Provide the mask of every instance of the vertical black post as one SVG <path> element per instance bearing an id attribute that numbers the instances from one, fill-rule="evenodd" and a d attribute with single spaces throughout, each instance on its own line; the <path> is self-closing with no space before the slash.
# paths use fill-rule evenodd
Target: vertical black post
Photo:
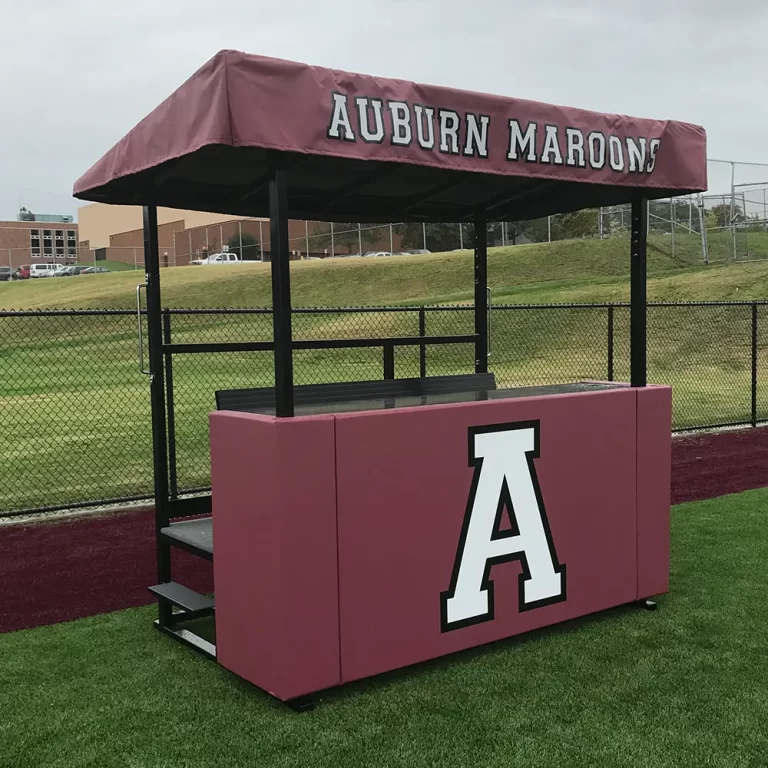
<path id="1" fill-rule="evenodd" d="M 608 372 L 607 381 L 614 381 L 614 308 L 612 304 L 608 304 L 608 321 L 607 362 Z"/>
<path id="2" fill-rule="evenodd" d="M 426 345 L 423 341 L 419 347 L 419 374 L 421 378 L 426 378 Z M 419 312 L 419 336 L 423 339 L 426 335 L 426 313 L 424 307 L 420 307 Z"/>
<path id="3" fill-rule="evenodd" d="M 275 376 L 276 416 L 284 417 L 294 416 L 292 348 L 291 309 L 288 228 L 287 182 L 287 171 L 274 166 L 269 186 L 270 226 L 270 246 L 273 312 L 273 329 Z"/>
<path id="4" fill-rule="evenodd" d="M 487 239 L 486 214 L 484 210 L 478 209 L 475 216 L 474 224 L 475 232 L 474 267 L 474 325 L 476 337 L 475 356 L 475 373 L 486 373 L 488 369 L 488 360 L 487 355 L 488 345 L 487 270 Z"/>
<path id="5" fill-rule="evenodd" d="M 170 546 L 160 540 L 159 531 L 169 522 L 167 443 L 162 340 L 163 340 L 161 302 L 157 212 L 156 206 L 145 206 L 143 210 L 144 252 L 146 274 L 147 312 L 150 382 L 155 514 L 158 583 L 170 582 L 171 574 Z M 159 624 L 166 627 L 171 622 L 171 606 L 167 603 L 160 603 Z"/>
<path id="6" fill-rule="evenodd" d="M 390 343 L 385 343 L 383 346 L 383 376 L 385 380 L 391 379 L 395 379 L 394 350 L 394 344 Z"/>
<path id="7" fill-rule="evenodd" d="M 636 387 L 644 387 L 647 383 L 647 296 L 646 275 L 647 237 L 647 198 L 637 195 L 632 199 L 631 228 L 630 342 L 631 350 L 631 386 Z"/>
<path id="8" fill-rule="evenodd" d="M 755 301 L 752 305 L 752 322 L 751 345 L 751 422 L 753 427 L 757 427 L 757 366 L 758 358 L 757 354 L 758 348 L 758 306 Z"/>
<path id="9" fill-rule="evenodd" d="M 170 487 L 170 496 L 173 500 L 178 497 L 175 421 L 173 370 L 173 355 L 168 352 L 164 352 L 167 419 L 167 441 Z M 163 312 L 163 341 L 165 345 L 170 345 L 172 341 L 171 330 L 171 317 L 170 310 L 166 308 Z"/>

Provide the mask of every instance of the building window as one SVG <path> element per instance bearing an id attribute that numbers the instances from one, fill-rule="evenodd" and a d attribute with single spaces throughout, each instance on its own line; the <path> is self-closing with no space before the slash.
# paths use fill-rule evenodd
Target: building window
<path id="1" fill-rule="evenodd" d="M 57 238 L 60 238 L 64 236 L 64 231 L 62 230 L 55 230 L 55 234 Z"/>
<path id="2" fill-rule="evenodd" d="M 33 229 L 30 231 L 31 237 L 39 237 L 40 231 L 37 229 Z"/>
<path id="3" fill-rule="evenodd" d="M 56 256 L 59 257 L 63 257 L 65 252 L 63 248 L 57 247 L 56 250 Z"/>
<path id="4" fill-rule="evenodd" d="M 37 248 L 32 248 L 31 253 L 32 258 L 40 258 L 40 249 L 39 247 Z"/>
<path id="5" fill-rule="evenodd" d="M 51 230 L 43 230 L 43 236 L 44 240 L 50 241 L 51 239 Z"/>
<path id="6" fill-rule="evenodd" d="M 72 242 L 76 241 L 76 232 L 71 230 L 67 232 L 67 234 L 68 240 Z"/>

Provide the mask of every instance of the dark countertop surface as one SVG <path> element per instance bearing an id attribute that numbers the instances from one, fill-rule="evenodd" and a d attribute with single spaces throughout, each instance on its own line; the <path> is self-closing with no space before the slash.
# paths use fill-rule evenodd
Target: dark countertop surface
<path id="1" fill-rule="evenodd" d="M 322 403 L 311 405 L 296 405 L 295 416 L 380 410 L 409 407 L 508 399 L 587 392 L 594 392 L 624 388 L 625 384 L 617 383 L 577 382 L 570 383 L 468 392 L 446 393 L 418 396 L 407 396 L 391 398 L 377 398 L 345 401 L 340 403 Z M 246 411 L 266 415 L 275 415 L 275 408 L 259 408 Z"/>

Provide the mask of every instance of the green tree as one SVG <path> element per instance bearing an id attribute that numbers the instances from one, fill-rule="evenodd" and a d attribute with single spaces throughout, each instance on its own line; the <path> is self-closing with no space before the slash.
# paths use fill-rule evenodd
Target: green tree
<path id="1" fill-rule="evenodd" d="M 715 226 L 720 227 L 727 227 L 731 225 L 731 208 L 730 204 L 726 203 L 711 207 L 709 212 L 713 215 L 716 223 Z M 740 206 L 736 205 L 734 208 L 734 223 L 741 223 L 746 219 Z"/>
<path id="2" fill-rule="evenodd" d="M 334 231 L 333 244 L 335 254 L 345 250 L 349 253 L 356 253 L 359 249 L 360 235 L 357 223 L 341 222 L 343 223 L 334 223 L 333 227 Z"/>
<path id="3" fill-rule="evenodd" d="M 455 223 L 442 223 L 436 224 L 407 223 L 396 225 L 394 231 L 401 236 L 401 244 L 403 249 L 412 250 L 420 250 L 425 249 L 435 252 L 449 251 L 459 248 L 460 240 L 459 225 Z M 465 226 L 465 246 L 467 246 Z M 424 236 L 426 232 L 426 247 Z"/>
<path id="4" fill-rule="evenodd" d="M 257 238 L 247 232 L 245 233 L 232 235 L 229 239 L 227 243 L 229 251 L 236 253 L 244 260 L 260 260 L 260 244 Z"/>

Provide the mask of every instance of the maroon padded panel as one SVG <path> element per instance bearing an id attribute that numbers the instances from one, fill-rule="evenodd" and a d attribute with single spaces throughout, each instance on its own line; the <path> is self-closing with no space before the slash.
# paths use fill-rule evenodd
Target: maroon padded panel
<path id="1" fill-rule="evenodd" d="M 651 386 L 637 390 L 637 526 L 638 568 L 638 600 L 667 592 L 669 587 L 670 553 L 671 454 L 672 392 L 669 386 Z"/>
<path id="2" fill-rule="evenodd" d="M 222 666 L 283 700 L 339 684 L 338 604 L 335 489 L 334 419 L 330 416 L 285 419 L 222 411 L 210 414 L 217 657 Z"/>
<path id="3" fill-rule="evenodd" d="M 341 415 L 336 417 L 341 655 L 342 682 L 358 679 L 635 600 L 637 590 L 635 495 L 636 491 L 636 393 L 631 388 L 610 391 Z M 449 590 L 473 480 L 469 451 L 471 427 L 539 421 L 541 455 L 533 460 L 559 565 L 565 564 L 566 600 L 521 611 L 519 589 L 520 560 L 492 565 L 494 619 L 442 632 L 441 593 Z M 510 495 L 520 499 L 517 487 Z"/>

